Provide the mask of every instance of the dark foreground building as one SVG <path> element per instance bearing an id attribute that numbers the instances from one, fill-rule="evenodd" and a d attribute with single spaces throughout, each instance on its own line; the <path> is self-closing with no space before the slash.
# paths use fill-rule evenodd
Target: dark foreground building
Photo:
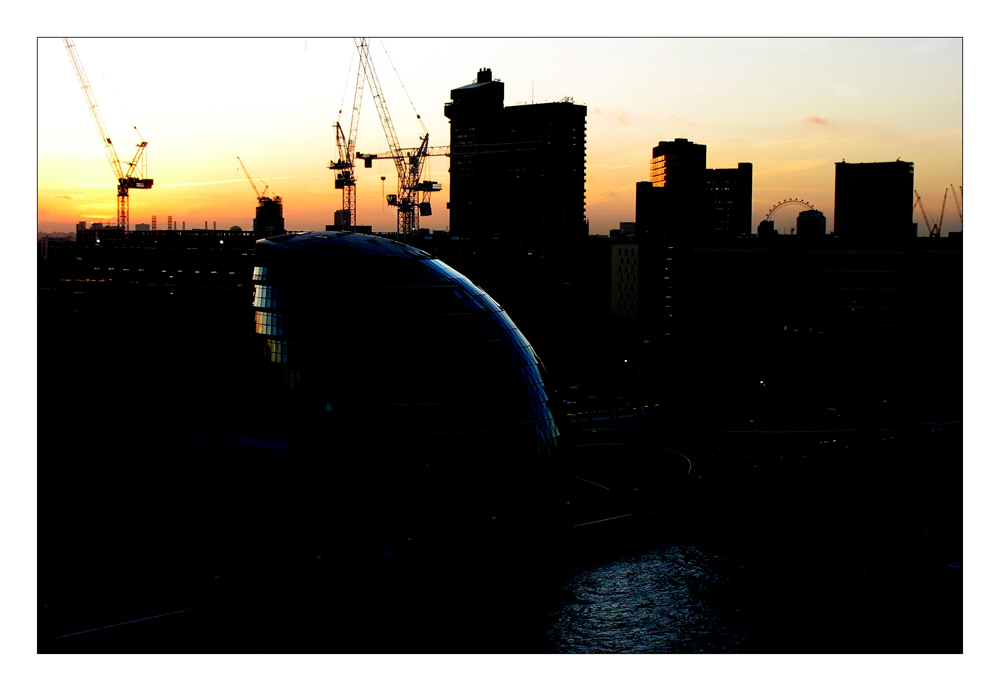
<path id="1" fill-rule="evenodd" d="M 653 340 L 660 325 L 670 323 L 661 358 L 664 375 L 689 409 L 699 408 L 732 419 L 780 420 L 782 425 L 824 414 L 874 425 L 894 420 L 959 419 L 962 405 L 962 247 L 960 238 L 913 238 L 895 241 L 847 240 L 833 236 L 786 236 L 677 248 L 671 265 L 671 321 L 644 323 Z"/>
<path id="2" fill-rule="evenodd" d="M 915 234 L 912 221 L 913 201 L 914 163 L 899 160 L 892 162 L 854 163 L 836 162 L 835 193 L 835 234 L 841 237 L 860 238 L 886 238 L 895 239 L 911 237 Z"/>
<path id="3" fill-rule="evenodd" d="M 255 257 L 257 302 L 232 311 L 204 298 L 211 286 L 164 292 L 135 285 L 90 296 L 48 290 L 39 295 L 38 640 L 42 653 L 178 653 L 961 652 L 961 511 L 960 425 L 935 424 L 922 431 L 867 429 L 762 434 L 680 430 L 674 417 L 628 429 L 619 421 L 564 426 L 557 438 L 547 418 L 539 365 L 501 310 L 466 280 L 414 249 L 358 234 L 314 233 L 261 240 Z M 734 357 L 748 357 L 739 331 L 720 335 Z M 705 261 L 704 277 L 726 273 L 726 261 Z M 566 483 L 546 488 L 547 470 L 560 468 Z M 788 564 L 789 576 L 775 579 L 775 564 Z"/>
<path id="4" fill-rule="evenodd" d="M 265 354 L 293 408 L 309 425 L 288 430 L 299 442 L 336 447 L 351 439 L 369 446 L 404 439 L 411 453 L 459 456 L 500 452 L 508 458 L 553 454 L 558 433 L 549 410 L 538 355 L 501 307 L 472 282 L 426 252 L 393 241 L 355 233 L 314 232 L 274 237 L 258 242 L 254 259 L 256 332 L 261 336 Z M 377 434 L 376 430 L 390 430 L 391 435 L 357 437 Z M 346 366 L 345 357 L 356 358 L 356 366 Z"/>
<path id="5" fill-rule="evenodd" d="M 502 504 L 522 501 L 545 480 L 559 437 L 542 378 L 542 365 L 535 351 L 501 307 L 467 278 L 421 250 L 390 240 L 355 233 L 315 232 L 259 240 L 254 256 L 255 322 L 265 364 L 260 407 L 275 424 L 270 434 L 287 441 L 297 461 L 335 473 L 338 490 L 351 489 L 339 503 L 362 509 L 369 525 L 372 511 L 409 525 L 418 514 L 422 521 L 474 521 L 503 513 Z M 353 516 L 359 512 L 338 510 L 338 515 Z"/>

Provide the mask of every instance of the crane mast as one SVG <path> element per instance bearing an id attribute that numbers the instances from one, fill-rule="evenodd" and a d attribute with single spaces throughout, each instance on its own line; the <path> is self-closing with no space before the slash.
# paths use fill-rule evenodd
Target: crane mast
<path id="1" fill-rule="evenodd" d="M 941 214 L 938 222 L 932 225 L 930 222 L 920 196 L 918 192 L 914 189 L 914 193 L 917 199 L 916 204 L 920 209 L 925 221 L 925 225 L 928 229 L 929 237 L 940 237 L 941 228 L 943 223 L 943 217 L 947 195 L 947 187 L 942 202 Z"/>
<path id="2" fill-rule="evenodd" d="M 118 182 L 117 193 L 117 223 L 120 230 L 129 231 L 129 189 L 150 189 L 153 185 L 153 180 L 146 177 L 145 156 L 147 141 L 142 141 L 136 145 L 137 149 L 131 161 L 124 168 L 113 146 L 76 49 L 75 44 L 68 38 L 64 38 L 64 43 L 100 136 L 109 163 Z"/>
<path id="3" fill-rule="evenodd" d="M 346 231 L 357 225 L 356 212 L 356 179 L 354 173 L 354 155 L 360 114 L 361 104 L 365 81 L 363 77 L 363 67 L 359 62 L 350 126 L 350 133 L 349 137 L 345 135 L 340 123 L 338 114 L 338 120 L 334 125 L 336 136 L 339 159 L 335 164 L 332 160 L 327 168 L 338 171 L 335 182 L 335 189 L 342 189 L 342 229 Z"/>
<path id="4" fill-rule="evenodd" d="M 916 204 L 920 209 L 930 236 L 933 236 L 933 230 L 930 223 L 923 205 L 922 200 L 918 192 L 914 189 L 914 193 L 917 199 Z"/>
<path id="5" fill-rule="evenodd" d="M 945 188 L 944 196 L 943 198 L 940 217 L 938 222 L 934 230 L 936 231 L 931 235 L 934 237 L 940 237 L 941 228 L 943 223 L 943 217 L 945 209 L 945 206 L 948 194 L 948 188 Z"/>

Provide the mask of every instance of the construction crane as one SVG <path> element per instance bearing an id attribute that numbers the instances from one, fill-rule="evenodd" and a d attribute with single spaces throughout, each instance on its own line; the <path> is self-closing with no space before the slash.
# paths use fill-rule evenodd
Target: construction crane
<path id="1" fill-rule="evenodd" d="M 940 237 L 941 228 L 943 223 L 943 217 L 947 198 L 948 194 L 948 188 L 945 188 L 939 220 L 931 236 L 934 237 Z"/>
<path id="2" fill-rule="evenodd" d="M 368 82 L 390 151 L 386 158 L 392 158 L 396 166 L 398 178 L 398 194 L 386 196 L 387 204 L 398 207 L 397 232 L 406 242 L 417 229 L 417 213 L 430 216 L 429 192 L 441 190 L 439 182 L 419 182 L 429 146 L 429 134 L 417 115 L 425 134 L 421 137 L 421 145 L 405 154 L 399 143 L 370 54 L 368 38 L 356 38 L 355 43 L 360 59 L 360 68 Z M 357 156 L 365 159 L 365 167 L 371 167 L 371 157 Z"/>
<path id="3" fill-rule="evenodd" d="M 365 168 L 371 168 L 374 160 L 392 159 L 397 161 L 401 160 L 409 163 L 412 169 L 414 162 L 419 161 L 431 156 L 475 155 L 537 150 L 541 143 L 536 141 L 489 144 L 478 144 L 429 147 L 425 136 L 420 147 L 403 149 L 376 154 L 357 153 L 356 158 L 364 161 Z M 430 193 L 442 190 L 440 183 L 433 181 L 420 182 L 418 177 L 415 182 L 407 182 L 408 188 L 412 195 L 410 202 L 400 201 L 398 195 L 387 195 L 387 202 L 391 205 L 407 204 L 409 208 L 414 205 L 421 216 L 431 215 Z M 419 201 L 415 200 L 417 194 L 421 195 Z"/>
<path id="4" fill-rule="evenodd" d="M 349 137 L 345 135 L 340 123 L 340 117 L 342 110 L 338 112 L 338 121 L 334 124 L 339 158 L 337 162 L 331 160 L 328 168 L 337 171 L 335 183 L 335 189 L 342 189 L 342 215 L 341 226 L 343 230 L 348 231 L 357 224 L 356 211 L 356 179 L 354 173 L 356 140 L 365 81 L 363 74 L 363 68 L 359 61 L 358 73 L 356 77 L 354 99 L 351 117 Z"/>
<path id="5" fill-rule="evenodd" d="M 533 150 L 539 148 L 539 142 L 522 142 L 505 144 L 429 147 L 429 134 L 418 113 L 417 118 L 424 131 L 418 147 L 404 149 L 400 147 L 377 75 L 370 56 L 368 38 L 355 38 L 355 44 L 359 54 L 359 82 L 355 97 L 355 112 L 352 116 L 352 132 L 346 146 L 341 149 L 341 162 L 331 163 L 330 168 L 347 172 L 346 153 L 353 152 L 356 133 L 357 111 L 360 106 L 362 72 L 369 85 L 390 150 L 382 154 L 355 153 L 354 158 L 364 160 L 364 168 L 371 168 L 373 160 L 392 159 L 395 165 L 398 177 L 398 193 L 386 195 L 386 204 L 397 207 L 397 234 L 406 243 L 418 228 L 417 217 L 431 215 L 430 194 L 443 189 L 439 182 L 420 179 L 427 156 L 448 156 L 460 154 L 502 153 L 521 150 Z M 338 147 L 344 138 L 338 123 Z M 353 181 L 353 163 L 350 168 Z"/>
<path id="6" fill-rule="evenodd" d="M 435 147 L 427 147 L 421 155 L 426 156 L 441 156 L 468 155 L 536 150 L 540 148 L 540 142 L 534 141 L 522 142 L 480 144 L 458 145 L 447 145 Z M 397 152 L 387 152 L 376 154 L 357 153 L 355 158 L 364 160 L 366 169 L 372 167 L 370 161 L 400 157 L 405 159 L 417 155 L 421 148 L 413 148 L 401 149 Z"/>
<path id="7" fill-rule="evenodd" d="M 919 206 L 925 222 L 925 226 L 927 227 L 929 234 L 931 231 L 931 226 L 928 219 L 926 211 L 923 206 L 921 197 L 918 192 L 914 188 L 914 194 L 916 197 L 915 207 Z"/>
<path id="8" fill-rule="evenodd" d="M 263 237 L 284 234 L 284 222 L 282 214 L 282 198 L 277 195 L 268 196 L 268 187 L 265 183 L 263 193 L 259 192 L 257 187 L 241 158 L 238 155 L 237 159 L 253 189 L 258 202 L 256 216 L 253 222 L 253 232 L 257 238 L 259 232 L 264 233 Z"/>
<path id="9" fill-rule="evenodd" d="M 942 203 L 941 216 L 938 222 L 932 226 L 929 220 L 921 198 L 918 192 L 914 189 L 914 193 L 917 198 L 917 202 L 916 203 L 919 207 L 925 220 L 925 224 L 928 229 L 929 237 L 939 237 L 943 220 L 944 208 L 947 196 L 947 189 L 946 187 L 944 199 Z"/>
<path id="10" fill-rule="evenodd" d="M 961 224 L 963 220 L 963 214 L 962 209 L 961 202 L 958 195 L 955 191 L 954 185 L 952 183 L 951 187 L 953 199 L 957 209 L 960 220 Z M 961 186 L 959 188 L 961 191 Z"/>
<path id="11" fill-rule="evenodd" d="M 264 192 L 260 193 L 258 189 L 246 168 L 240 157 L 238 155 L 237 159 L 239 162 L 243 171 L 252 187 L 259 204 L 263 204 L 265 202 L 269 202 L 273 199 L 267 196 L 268 186 L 265 182 Z M 281 197 L 275 196 L 273 200 L 280 203 Z"/>
<path id="12" fill-rule="evenodd" d="M 73 42 L 68 38 L 64 38 L 65 45 L 96 125 L 107 157 L 118 183 L 117 194 L 117 224 L 119 229 L 127 232 L 129 228 L 129 189 L 150 189 L 153 185 L 153 180 L 146 177 L 146 162 L 145 157 L 147 142 L 142 140 L 136 145 L 137 149 L 131 161 L 123 167 L 105 127 L 102 117 Z M 138 134 L 137 128 L 133 127 Z"/>

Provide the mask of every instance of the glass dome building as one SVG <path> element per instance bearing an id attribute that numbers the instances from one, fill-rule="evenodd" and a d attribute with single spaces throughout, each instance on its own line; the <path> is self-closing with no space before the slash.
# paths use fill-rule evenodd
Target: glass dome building
<path id="1" fill-rule="evenodd" d="M 364 234 L 330 231 L 275 236 L 256 242 L 253 274 L 255 323 L 272 389 L 261 403 L 262 414 L 288 415 L 291 447 L 326 455 L 359 450 L 376 465 L 395 474 L 409 466 L 431 467 L 434 463 L 416 463 L 417 458 L 478 465 L 536 460 L 553 456 L 559 435 L 542 378 L 543 366 L 534 350 L 502 308 L 469 279 L 427 253 L 404 244 Z"/>

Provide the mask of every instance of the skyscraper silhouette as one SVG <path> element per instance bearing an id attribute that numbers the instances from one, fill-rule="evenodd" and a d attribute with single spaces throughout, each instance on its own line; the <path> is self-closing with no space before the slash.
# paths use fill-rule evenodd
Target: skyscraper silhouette
<path id="1" fill-rule="evenodd" d="M 913 163 L 898 160 L 893 162 L 858 163 L 836 162 L 834 234 L 841 237 L 862 238 L 882 237 L 887 238 L 898 238 L 913 236 L 913 188 L 914 170 Z"/>
<path id="2" fill-rule="evenodd" d="M 518 239 L 533 243 L 554 244 L 586 237 L 585 196 L 586 106 L 576 104 L 567 98 L 558 102 L 526 104 L 504 107 L 504 84 L 493 78 L 489 68 L 479 70 L 476 82 L 451 90 L 451 102 L 446 103 L 444 113 L 451 121 L 451 174 L 450 229 L 453 237 Z"/>

